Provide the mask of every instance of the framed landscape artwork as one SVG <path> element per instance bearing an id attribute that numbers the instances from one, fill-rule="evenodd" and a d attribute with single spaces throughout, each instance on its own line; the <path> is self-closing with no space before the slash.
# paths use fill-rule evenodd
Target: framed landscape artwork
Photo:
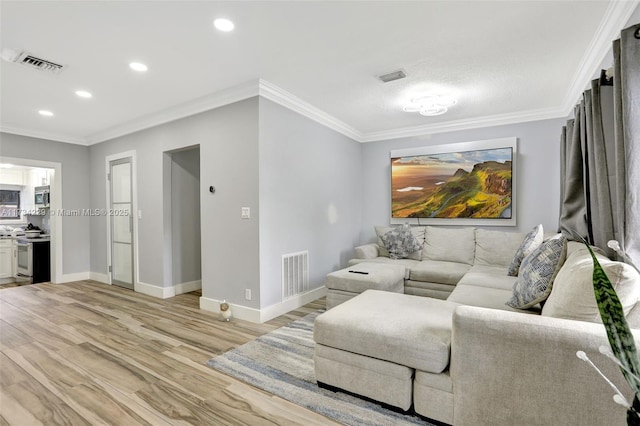
<path id="1" fill-rule="evenodd" d="M 390 155 L 391 165 L 391 223 L 471 225 L 516 226 L 516 172 L 517 138 L 505 138 L 492 140 L 469 142 L 392 151 Z"/>

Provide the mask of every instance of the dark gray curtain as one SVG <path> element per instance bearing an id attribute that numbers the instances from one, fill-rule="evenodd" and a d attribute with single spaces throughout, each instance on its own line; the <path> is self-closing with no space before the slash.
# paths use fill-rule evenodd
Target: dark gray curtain
<path id="1" fill-rule="evenodd" d="M 593 82 L 574 111 L 574 119 L 568 121 L 561 134 L 561 190 L 560 231 L 575 240 L 584 239 L 614 255 L 607 247 L 608 240 L 617 240 L 626 254 L 626 261 L 640 267 L 640 23 L 622 31 L 620 40 L 614 41 L 614 73 L 612 81 L 602 78 Z"/>
<path id="2" fill-rule="evenodd" d="M 614 44 L 614 51 L 615 71 L 621 84 L 615 86 L 615 99 L 616 127 L 615 132 L 616 148 L 619 152 L 617 162 L 623 172 L 618 174 L 620 185 L 616 201 L 620 216 L 618 220 L 620 227 L 617 231 L 618 239 L 631 262 L 636 268 L 640 267 L 640 23 L 622 31 L 620 40 Z"/>

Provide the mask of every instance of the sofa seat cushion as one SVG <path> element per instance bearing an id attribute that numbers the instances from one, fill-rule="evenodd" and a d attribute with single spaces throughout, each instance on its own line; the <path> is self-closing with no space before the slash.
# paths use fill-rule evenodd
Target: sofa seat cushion
<path id="1" fill-rule="evenodd" d="M 424 260 L 411 268 L 409 275 L 410 279 L 414 281 L 420 281 L 447 284 L 453 285 L 457 284 L 460 280 L 471 267 L 469 264 L 441 261 Z"/>
<path id="2" fill-rule="evenodd" d="M 512 296 L 512 290 L 501 289 L 459 284 L 447 299 L 447 301 L 454 302 L 460 304 L 514 312 L 539 314 L 540 310 L 539 305 L 533 307 L 529 310 L 525 311 L 512 308 L 505 304 Z"/>
<path id="3" fill-rule="evenodd" d="M 501 266 L 491 266 L 473 265 L 459 282 L 458 285 L 465 285 L 490 288 L 493 288 L 511 291 L 516 280 L 516 277 L 508 276 L 506 273 L 506 268 Z"/>
<path id="4" fill-rule="evenodd" d="M 401 265 L 378 263 L 371 263 L 365 262 L 344 269 L 329 273 L 326 278 L 325 284 L 328 289 L 345 291 L 355 293 L 360 293 L 368 289 L 373 289 L 396 292 L 403 289 L 406 268 Z M 351 271 L 356 271 L 359 273 L 349 272 Z"/>
<path id="5" fill-rule="evenodd" d="M 364 263 L 375 263 L 393 265 L 400 265 L 406 268 L 405 278 L 408 278 L 410 269 L 414 267 L 420 263 L 420 261 L 409 259 L 391 259 L 387 257 L 378 256 L 378 257 L 367 259 L 352 259 L 348 261 L 348 265 L 352 266 Z"/>
<path id="6" fill-rule="evenodd" d="M 314 326 L 314 342 L 330 347 L 399 364 L 428 372 L 439 373 L 446 369 L 449 363 L 451 339 L 452 315 L 458 304 L 436 299 L 372 290 L 368 290 L 359 295 L 317 317 Z"/>

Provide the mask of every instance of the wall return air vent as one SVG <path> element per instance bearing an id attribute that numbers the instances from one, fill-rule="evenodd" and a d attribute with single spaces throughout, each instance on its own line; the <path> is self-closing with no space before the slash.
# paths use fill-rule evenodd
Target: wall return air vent
<path id="1" fill-rule="evenodd" d="M 8 62 L 18 63 L 19 64 L 42 71 L 57 74 L 63 70 L 64 66 L 50 60 L 37 57 L 25 51 L 21 51 L 21 52 L 6 48 L 2 50 L 2 59 Z"/>

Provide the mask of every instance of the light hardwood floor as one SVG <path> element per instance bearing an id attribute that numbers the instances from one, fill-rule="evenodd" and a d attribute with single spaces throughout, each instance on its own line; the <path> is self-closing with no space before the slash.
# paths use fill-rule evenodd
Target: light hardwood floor
<path id="1" fill-rule="evenodd" d="M 171 425 L 195 424 L 208 425 L 336 424 L 326 418 L 211 369 L 204 364 L 207 360 L 325 306 L 323 299 L 261 325 L 238 320 L 228 323 L 217 321 L 217 315 L 199 310 L 198 291 L 163 300 L 92 281 L 81 281 L 67 284 L 38 284 L 0 290 L 0 425 L 62 424 Z"/>

